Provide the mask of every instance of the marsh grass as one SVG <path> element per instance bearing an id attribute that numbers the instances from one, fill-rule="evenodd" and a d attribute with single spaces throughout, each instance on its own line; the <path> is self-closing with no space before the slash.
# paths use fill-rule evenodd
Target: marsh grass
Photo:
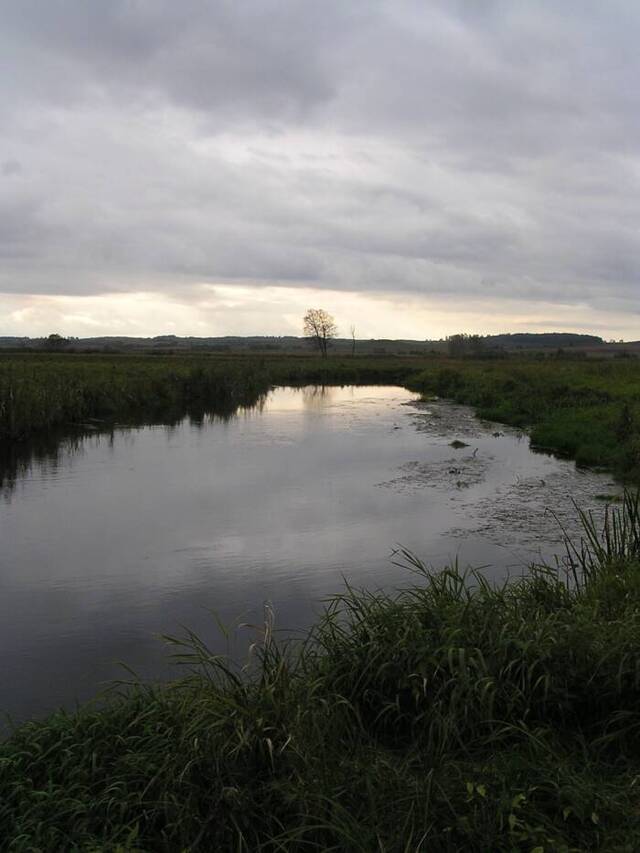
<path id="1" fill-rule="evenodd" d="M 434 394 L 474 406 L 480 417 L 530 429 L 533 446 L 575 459 L 578 464 L 609 469 L 625 480 L 637 482 L 640 478 L 640 364 L 631 359 L 559 361 L 521 357 L 498 360 L 454 360 L 439 356 L 399 357 L 318 358 L 297 356 L 187 355 L 40 354 L 0 355 L 0 441 L 6 447 L 49 431 L 97 424 L 171 422 L 187 415 L 232 414 L 240 406 L 254 405 L 271 386 L 315 384 L 401 384 L 427 397 Z"/>
<path id="2" fill-rule="evenodd" d="M 634 851 L 640 849 L 640 585 L 638 495 L 628 494 L 621 505 L 608 509 L 602 529 L 586 514 L 584 541 L 567 545 L 567 556 L 555 566 L 535 566 L 527 576 L 496 587 L 481 574 L 453 568 L 434 573 L 407 551 L 398 554 L 408 567 L 408 586 L 393 593 L 350 588 L 330 600 L 318 624 L 301 640 L 279 640 L 270 611 L 256 637 L 248 663 L 243 668 L 214 653 L 194 633 L 167 640 L 186 670 L 184 679 L 164 686 L 133 685 L 110 696 L 102 708 L 86 706 L 74 714 L 58 713 L 44 721 L 24 724 L 0 748 L 0 834 L 8 851 L 376 851 Z"/>
<path id="3" fill-rule="evenodd" d="M 425 359 L 326 359 L 291 357 L 270 358 L 199 355 L 199 356 L 48 354 L 0 355 L 0 442 L 14 444 L 52 430 L 115 423 L 157 423 L 172 422 L 186 415 L 231 414 L 240 407 L 253 405 L 273 386 L 279 384 L 360 384 L 399 383 L 425 367 Z"/>
<path id="4" fill-rule="evenodd" d="M 160 359 L 149 357 L 59 356 L 5 357 L 0 360 L 0 439 L 6 443 L 22 441 L 36 434 L 62 428 L 95 427 L 117 421 L 129 421 L 140 423 L 173 421 L 191 412 L 202 415 L 208 412 L 229 413 L 244 405 L 253 405 L 270 387 L 269 379 L 258 363 L 249 363 L 242 366 L 201 359 Z"/>
<path id="5" fill-rule="evenodd" d="M 436 395 L 474 406 L 479 417 L 530 429 L 532 446 L 574 459 L 581 465 L 611 470 L 621 478 L 636 482 L 640 479 L 640 365 L 619 360 L 588 360 L 559 362 L 521 358 L 494 362 L 478 360 L 432 362 L 420 375 L 408 378 L 407 385 L 425 395 Z"/>

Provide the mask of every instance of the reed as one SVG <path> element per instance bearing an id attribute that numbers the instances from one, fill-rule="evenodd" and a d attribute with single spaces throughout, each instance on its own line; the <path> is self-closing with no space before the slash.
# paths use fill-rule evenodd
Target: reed
<path id="1" fill-rule="evenodd" d="M 189 414 L 231 413 L 241 406 L 252 405 L 273 386 L 279 384 L 355 384 L 398 383 L 425 366 L 425 359 L 345 359 L 233 357 L 210 356 L 86 355 L 68 353 L 0 356 L 0 441 L 13 444 L 54 429 L 67 429 L 87 424 L 144 423 L 172 421 Z"/>

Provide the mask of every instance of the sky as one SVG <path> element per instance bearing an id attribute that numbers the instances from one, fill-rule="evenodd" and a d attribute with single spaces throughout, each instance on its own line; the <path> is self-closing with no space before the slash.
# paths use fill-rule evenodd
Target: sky
<path id="1" fill-rule="evenodd" d="M 458 332 L 578 331 L 624 340 L 640 340 L 640 3 L 617 0 L 347 0 L 0 0 L 0 335 L 300 335 L 305 309 L 319 306 L 331 312 L 345 337 L 353 323 L 358 337 L 439 338 Z"/>

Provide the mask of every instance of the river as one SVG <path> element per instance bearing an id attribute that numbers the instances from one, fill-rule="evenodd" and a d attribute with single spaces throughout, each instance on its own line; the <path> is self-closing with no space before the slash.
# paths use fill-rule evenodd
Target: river
<path id="1" fill-rule="evenodd" d="M 402 545 L 436 568 L 452 562 L 482 567 L 494 579 L 523 572 L 532 560 L 548 559 L 562 547 L 561 523 L 577 536 L 575 500 L 585 508 L 603 506 L 596 496 L 616 491 L 610 476 L 576 469 L 574 463 L 531 451 L 525 433 L 477 420 L 468 408 L 445 402 L 420 403 L 402 387 L 276 388 L 260 406 L 229 419 L 185 420 L 173 427 L 116 428 L 61 442 L 54 452 L 35 454 L 4 479 L 0 512 L 0 709 L 18 721 L 90 698 L 112 679 L 127 677 L 120 660 L 148 679 L 176 675 L 159 635 L 193 628 L 215 649 L 242 658 L 256 633 L 240 623 L 260 624 L 266 601 L 274 607 L 276 627 L 286 631 L 308 627 L 326 597 L 350 584 L 389 588 L 412 580 L 392 552 Z M 213 614 L 231 629 L 226 639 Z"/>

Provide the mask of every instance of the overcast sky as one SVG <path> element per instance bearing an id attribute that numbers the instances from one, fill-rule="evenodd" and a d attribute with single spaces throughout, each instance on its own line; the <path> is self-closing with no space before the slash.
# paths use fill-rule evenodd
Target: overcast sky
<path id="1" fill-rule="evenodd" d="M 0 0 L 0 334 L 300 334 L 304 309 L 320 305 L 333 313 L 345 335 L 353 322 L 359 336 L 438 337 L 458 332 L 575 330 L 628 339 L 640 339 L 640 3 L 590 0 L 456 0 L 179 0 Z"/>

